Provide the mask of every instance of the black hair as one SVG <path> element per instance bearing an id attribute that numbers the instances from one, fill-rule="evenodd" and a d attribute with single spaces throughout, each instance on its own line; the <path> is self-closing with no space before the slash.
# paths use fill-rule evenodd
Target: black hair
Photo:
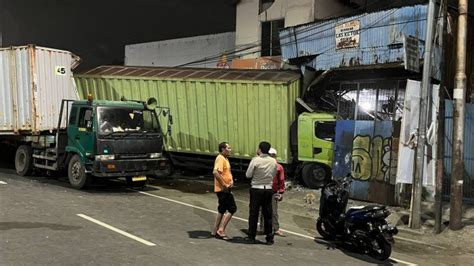
<path id="1" fill-rule="evenodd" d="M 271 144 L 269 142 L 263 141 L 259 143 L 259 148 L 261 152 L 261 153 L 265 154 L 269 154 L 268 153 L 271 147 Z"/>
<path id="2" fill-rule="evenodd" d="M 223 152 L 223 150 L 227 147 L 228 143 L 226 142 L 221 142 L 218 147 L 219 151 L 219 152 Z"/>

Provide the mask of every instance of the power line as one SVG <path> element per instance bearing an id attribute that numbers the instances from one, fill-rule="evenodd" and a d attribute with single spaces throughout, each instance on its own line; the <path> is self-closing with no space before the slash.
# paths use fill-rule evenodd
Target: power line
<path id="1" fill-rule="evenodd" d="M 418 19 L 410 20 L 402 22 L 391 23 L 378 25 L 374 25 L 376 24 L 390 15 L 391 15 L 396 11 L 393 11 L 393 13 L 386 15 L 388 16 L 383 17 L 372 24 L 372 26 L 366 27 L 362 29 L 360 29 L 361 32 L 370 29 L 382 27 L 395 25 L 404 24 L 421 21 L 426 20 L 424 19 Z M 252 54 L 264 51 L 268 51 L 270 49 L 259 49 L 261 50 L 252 51 L 247 53 L 241 54 L 243 56 Z M 385 45 L 382 46 L 371 46 L 357 48 L 360 50 L 386 47 L 387 46 Z M 219 60 L 211 60 L 204 62 L 199 62 L 192 65 L 199 65 L 207 63 L 219 62 Z M 320 53 L 316 55 L 321 55 L 325 54 L 334 49 L 334 47 L 329 47 L 329 48 Z M 291 41 L 280 45 L 279 47 L 290 45 L 295 41 Z M 318 38 L 313 36 L 313 38 L 312 39 L 308 39 L 305 41 L 309 41 L 317 39 Z M 325 30 L 317 33 L 315 33 L 315 35 L 323 32 L 327 30 Z"/>
<path id="2" fill-rule="evenodd" d="M 310 26 L 301 29 L 296 32 L 290 33 L 286 36 L 281 36 L 280 40 L 291 37 L 293 33 L 294 34 L 301 34 L 309 31 L 313 31 L 325 26 L 330 22 L 325 19 L 327 19 L 338 15 L 331 15 L 321 19 L 321 23 L 315 27 L 312 25 L 313 27 L 308 23 Z M 190 65 L 200 65 L 204 64 L 208 62 L 219 62 L 223 54 L 221 53 L 214 56 L 208 57 L 194 61 L 179 65 L 176 67 L 180 67 Z M 248 46 L 244 48 L 239 49 L 235 49 L 231 52 L 224 53 L 226 56 L 231 57 L 241 52 L 261 47 L 261 42 L 258 41 L 253 43 L 247 44 Z M 270 50 L 271 49 L 260 49 L 257 50 L 241 54 L 238 56 L 243 56 L 257 53 Z M 369 6 L 374 6 L 378 4 L 377 2 L 382 0 L 376 0 L 369 5 L 355 9 L 355 11 L 364 9 Z M 296 41 L 290 41 L 282 45 L 275 47 L 278 48 L 297 42 Z M 396 1 L 394 1 L 390 4 L 388 9 L 397 5 Z M 323 33 L 321 32 L 332 30 L 332 28 L 329 28 L 323 31 L 314 33 L 315 34 Z M 347 16 L 335 18 L 338 19 L 342 19 L 350 17 L 350 15 L 345 15 Z M 363 17 L 368 15 L 372 13 L 359 14 L 361 15 L 358 17 Z M 398 9 L 394 9 L 390 15 L 394 13 Z M 301 25 L 297 27 L 303 27 L 306 25 Z M 402 22 L 404 23 L 408 23 L 413 21 Z M 307 38 L 311 36 L 307 36 L 302 38 Z M 356 14 L 351 16 L 357 16 Z M 386 16 L 381 19 L 388 17 Z M 402 24 L 401 22 L 397 24 Z M 302 39 L 300 38 L 298 41 Z"/>

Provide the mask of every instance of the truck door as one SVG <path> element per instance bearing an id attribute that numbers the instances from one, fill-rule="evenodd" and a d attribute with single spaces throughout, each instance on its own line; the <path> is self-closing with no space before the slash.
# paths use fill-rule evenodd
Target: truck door
<path id="1" fill-rule="evenodd" d="M 71 116 L 70 123 L 68 127 L 68 133 L 70 146 L 74 147 L 80 152 L 82 156 L 86 157 L 89 155 L 93 154 L 94 149 L 93 118 L 93 111 L 92 107 L 88 106 L 81 106 L 79 107 L 73 107 L 71 111 Z M 78 113 L 77 121 L 73 122 L 72 120 L 73 116 L 75 118 Z"/>
<path id="2" fill-rule="evenodd" d="M 335 133 L 336 121 L 327 121 L 313 120 L 313 141 L 312 145 L 313 153 L 313 159 L 318 162 L 328 165 L 330 167 L 332 166 L 333 156 L 333 150 L 335 137 Z"/>
<path id="3" fill-rule="evenodd" d="M 305 162 L 316 162 L 327 165 L 328 167 L 332 167 L 333 151 L 335 132 L 335 128 L 336 122 L 328 116 L 326 116 L 315 114 L 304 113 L 299 116 L 298 121 L 298 160 Z"/>

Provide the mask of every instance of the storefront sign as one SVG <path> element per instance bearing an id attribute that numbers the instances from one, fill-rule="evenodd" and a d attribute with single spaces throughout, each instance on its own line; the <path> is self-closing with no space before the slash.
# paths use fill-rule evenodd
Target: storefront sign
<path id="1" fill-rule="evenodd" d="M 418 74 L 420 67 L 419 56 L 419 42 L 417 38 L 411 36 L 407 36 L 405 35 L 403 39 L 404 51 L 404 61 L 405 69 L 410 71 L 417 72 Z"/>
<path id="2" fill-rule="evenodd" d="M 360 20 L 354 20 L 348 22 L 336 25 L 335 29 L 336 45 L 336 49 L 342 49 L 359 47 Z"/>

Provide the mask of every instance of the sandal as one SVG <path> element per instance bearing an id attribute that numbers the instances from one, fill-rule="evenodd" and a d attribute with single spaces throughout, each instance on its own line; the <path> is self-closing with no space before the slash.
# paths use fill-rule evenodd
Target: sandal
<path id="1" fill-rule="evenodd" d="M 215 236 L 215 238 L 225 240 L 230 240 L 230 238 L 226 235 L 221 235 L 218 233 L 216 233 Z"/>

